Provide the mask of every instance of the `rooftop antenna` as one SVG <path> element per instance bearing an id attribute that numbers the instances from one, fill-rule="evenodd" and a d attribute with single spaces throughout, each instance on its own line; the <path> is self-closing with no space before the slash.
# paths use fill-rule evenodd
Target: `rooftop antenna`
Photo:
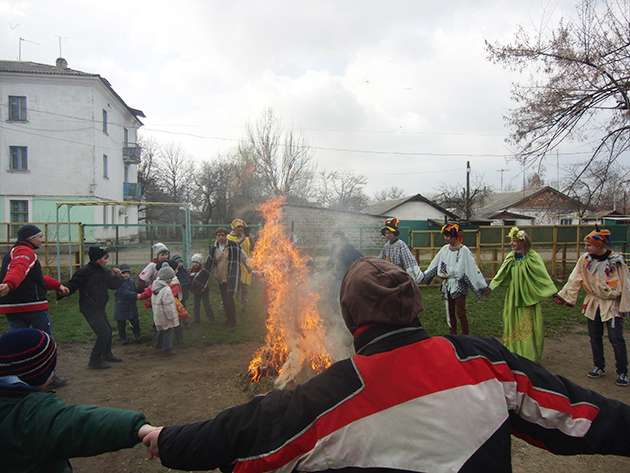
<path id="1" fill-rule="evenodd" d="M 496 171 L 500 173 L 500 190 L 502 193 L 503 189 L 503 185 L 504 173 L 508 170 L 506 169 L 502 168 Z"/>
<path id="2" fill-rule="evenodd" d="M 19 46 L 18 57 L 18 61 L 21 61 L 22 59 L 22 43 L 25 42 L 34 44 L 38 45 L 41 44 L 24 38 L 23 37 L 19 37 Z"/>

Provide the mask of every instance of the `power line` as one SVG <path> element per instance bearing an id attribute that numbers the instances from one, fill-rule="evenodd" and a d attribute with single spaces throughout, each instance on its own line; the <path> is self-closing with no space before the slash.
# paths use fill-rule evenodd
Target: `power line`
<path id="1" fill-rule="evenodd" d="M 44 135 L 40 133 L 29 132 L 29 131 L 18 128 L 7 127 L 7 126 L 0 124 L 0 128 L 3 129 L 29 135 L 36 136 L 52 140 L 64 142 L 90 147 L 96 146 L 96 143 L 87 143 L 69 139 Z M 118 147 L 103 145 L 99 145 L 100 148 L 113 149 L 117 149 Z M 122 148 L 122 141 L 120 145 Z"/>
<path id="2" fill-rule="evenodd" d="M 418 151 L 414 152 L 407 152 L 388 150 L 360 149 L 353 148 L 331 147 L 312 145 L 297 145 L 297 147 L 323 151 L 330 151 L 348 153 L 353 153 L 407 157 L 415 157 L 419 156 L 432 157 L 493 158 L 512 158 L 518 156 L 517 154 L 481 153 L 442 153 Z M 198 139 L 240 143 L 243 139 L 182 132 L 146 127 L 144 131 L 180 136 L 185 136 Z M 50 115 L 89 122 L 93 124 L 103 124 L 102 120 L 92 119 L 76 116 L 41 110 L 29 107 L 29 111 L 33 111 Z M 557 154 L 566 156 L 590 155 L 591 152 L 565 152 Z M 108 121 L 108 125 L 124 127 L 123 125 Z M 92 146 L 92 144 L 82 143 L 78 143 L 88 146 Z M 5 102 L 1 106 L 9 106 Z M 14 129 L 17 132 L 22 130 Z"/>

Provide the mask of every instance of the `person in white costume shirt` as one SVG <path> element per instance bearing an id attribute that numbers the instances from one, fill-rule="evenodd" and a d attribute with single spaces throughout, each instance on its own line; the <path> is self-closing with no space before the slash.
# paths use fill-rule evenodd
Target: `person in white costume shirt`
<path id="1" fill-rule="evenodd" d="M 461 333 L 465 335 L 469 334 L 469 328 L 466 311 L 466 295 L 471 288 L 477 296 L 487 295 L 490 291 L 484 277 L 479 269 L 471 252 L 463 243 L 463 233 L 459 224 L 451 223 L 442 226 L 442 233 L 447 244 L 443 246 L 433 259 L 424 274 L 423 282 L 429 284 L 435 276 L 442 279 L 441 291 L 445 301 L 447 322 L 451 334 L 457 335 L 457 319 L 461 326 Z"/>

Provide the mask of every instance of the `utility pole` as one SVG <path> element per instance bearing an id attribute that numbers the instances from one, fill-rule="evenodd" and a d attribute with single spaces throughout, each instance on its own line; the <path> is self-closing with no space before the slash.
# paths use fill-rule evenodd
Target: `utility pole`
<path id="1" fill-rule="evenodd" d="M 503 189 L 503 185 L 504 181 L 503 180 L 504 173 L 505 171 L 506 173 L 507 169 L 502 168 L 496 171 L 500 173 L 500 190 L 502 193 Z"/>
<path id="2" fill-rule="evenodd" d="M 559 167 L 559 153 L 557 149 L 556 151 L 556 169 L 557 179 L 556 181 L 557 185 L 556 189 L 559 190 L 560 190 L 560 186 Z"/>
<path id="3" fill-rule="evenodd" d="M 466 191 L 465 214 L 465 218 L 467 222 L 469 221 L 470 217 L 470 181 L 470 174 L 471 170 L 469 161 L 467 161 L 466 170 Z"/>

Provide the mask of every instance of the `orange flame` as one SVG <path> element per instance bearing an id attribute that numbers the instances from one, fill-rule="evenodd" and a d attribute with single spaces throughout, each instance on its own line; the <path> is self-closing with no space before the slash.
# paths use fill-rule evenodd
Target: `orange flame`
<path id="1" fill-rule="evenodd" d="M 276 384 L 282 387 L 299 373 L 306 362 L 314 372 L 320 372 L 333 363 L 325 345 L 325 329 L 317 307 L 319 296 L 311 289 L 308 267 L 308 257 L 302 254 L 288 236 L 286 230 L 281 221 L 284 198 L 278 197 L 263 203 L 259 208 L 266 222 L 260 232 L 251 263 L 254 269 L 264 272 L 264 279 L 266 287 L 267 313 L 265 343 L 256 352 L 249 365 L 248 370 L 252 382 L 259 382 L 263 376 L 277 376 Z"/>

